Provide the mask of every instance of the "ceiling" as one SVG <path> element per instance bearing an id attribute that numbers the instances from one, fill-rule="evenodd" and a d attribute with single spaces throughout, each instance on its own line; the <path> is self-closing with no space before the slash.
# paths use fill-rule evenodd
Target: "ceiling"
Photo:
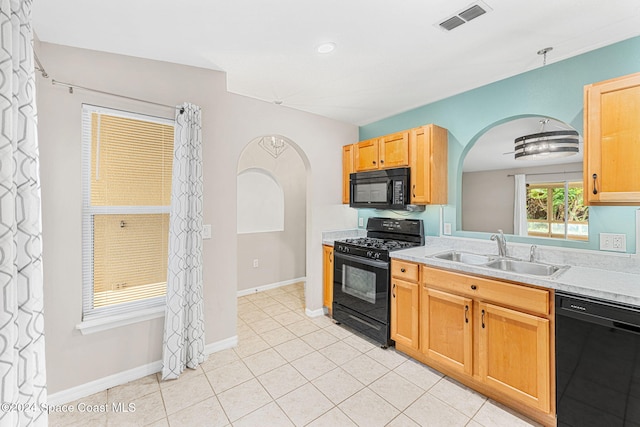
<path id="1" fill-rule="evenodd" d="M 474 4 L 467 0 L 236 0 L 232 1 L 212 0 L 35 0 L 33 6 L 34 30 L 41 41 L 225 71 L 229 91 L 358 125 L 362 125 L 541 66 L 544 59 L 535 52 L 546 47 L 554 47 L 547 57 L 548 64 L 626 39 L 640 35 L 640 1 L 636 0 L 482 0 L 489 12 L 448 32 L 441 29 L 439 23 Z M 336 44 L 336 50 L 327 54 L 316 53 L 316 46 L 329 41 Z"/>
<path id="2" fill-rule="evenodd" d="M 514 119 L 493 127 L 481 135 L 465 156 L 462 168 L 463 172 L 473 172 L 494 170 L 511 169 L 545 166 L 555 164 L 582 163 L 583 157 L 583 139 L 579 136 L 579 153 L 570 156 L 555 158 L 551 157 L 544 159 L 538 158 L 534 160 L 526 158 L 515 159 L 514 146 L 514 140 L 519 137 L 536 133 L 563 130 L 575 130 L 572 126 L 551 118 L 539 116 L 534 116 Z M 542 128 L 540 120 L 549 120 Z M 580 171 L 583 166 L 579 165 Z"/>

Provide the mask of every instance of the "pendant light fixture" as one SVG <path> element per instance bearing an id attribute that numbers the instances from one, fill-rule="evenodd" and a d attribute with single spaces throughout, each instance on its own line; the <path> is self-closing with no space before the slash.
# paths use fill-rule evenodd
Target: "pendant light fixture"
<path id="1" fill-rule="evenodd" d="M 540 120 L 540 132 L 516 138 L 514 142 L 515 146 L 515 159 L 527 159 L 532 160 L 544 158 L 550 158 L 565 157 L 579 153 L 579 136 L 577 131 L 573 130 L 544 131 L 545 125 L 549 122 L 548 118 Z M 546 66 L 546 55 L 554 48 L 549 47 L 541 49 L 536 53 L 543 56 L 543 67 Z"/>
<path id="2" fill-rule="evenodd" d="M 545 132 L 544 128 L 549 119 L 547 118 L 540 120 L 541 127 L 540 132 L 523 136 L 515 139 L 515 159 L 527 159 L 532 160 L 544 158 L 554 158 L 570 156 L 579 153 L 579 136 L 577 131 L 573 130 L 562 130 Z"/>

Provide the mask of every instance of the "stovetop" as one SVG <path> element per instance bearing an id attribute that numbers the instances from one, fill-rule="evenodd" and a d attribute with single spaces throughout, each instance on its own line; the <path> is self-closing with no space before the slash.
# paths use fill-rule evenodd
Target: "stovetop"
<path id="1" fill-rule="evenodd" d="M 350 238 L 343 241 L 345 243 L 355 246 L 367 248 L 376 249 L 384 251 L 390 251 L 408 248 L 419 245 L 418 243 L 395 240 L 389 239 L 385 239 L 366 237 L 359 238 Z"/>
<path id="2" fill-rule="evenodd" d="M 396 219 L 373 217 L 368 219 L 367 228 L 367 237 L 352 238 L 336 241 L 334 245 L 334 250 L 339 253 L 368 258 L 383 261 L 389 261 L 389 252 L 412 247 L 424 245 L 424 229 L 422 220 L 408 219 Z"/>

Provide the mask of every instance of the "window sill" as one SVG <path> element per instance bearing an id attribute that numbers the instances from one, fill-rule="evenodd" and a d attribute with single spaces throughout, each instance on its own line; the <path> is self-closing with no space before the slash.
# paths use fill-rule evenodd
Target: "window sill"
<path id="1" fill-rule="evenodd" d="M 84 321 L 77 325 L 76 324 L 76 329 L 80 331 L 83 335 L 86 335 L 139 322 L 150 320 L 157 318 L 164 317 L 165 313 L 165 306 L 163 305 L 133 312 L 120 314 L 111 316 Z"/>

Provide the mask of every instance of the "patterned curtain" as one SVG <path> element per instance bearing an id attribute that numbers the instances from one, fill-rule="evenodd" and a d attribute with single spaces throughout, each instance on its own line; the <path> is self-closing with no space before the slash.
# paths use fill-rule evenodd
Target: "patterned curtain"
<path id="1" fill-rule="evenodd" d="M 41 206 L 35 96 L 35 85 L 30 0 L 0 0 L 1 51 L 0 56 L 0 110 L 2 114 L 0 133 L 0 385 L 0 426 L 14 426 L 47 425 L 44 329 L 41 224 Z"/>
<path id="2" fill-rule="evenodd" d="M 194 368 L 204 361 L 204 332 L 202 276 L 202 226 L 203 194 L 202 161 L 201 116 L 200 107 L 187 103 L 177 108 L 176 116 L 172 186 L 169 233 L 169 254 L 167 280 L 167 298 L 164 334 L 162 379 L 176 379 L 185 367 Z"/>

